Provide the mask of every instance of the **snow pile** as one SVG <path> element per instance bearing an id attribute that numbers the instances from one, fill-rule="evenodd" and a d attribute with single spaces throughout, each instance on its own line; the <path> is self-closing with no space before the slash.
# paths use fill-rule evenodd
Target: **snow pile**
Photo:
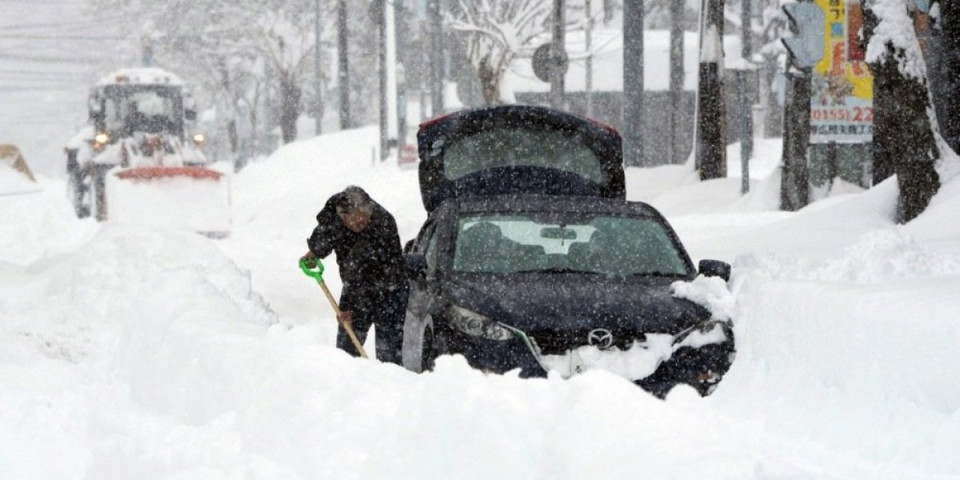
<path id="1" fill-rule="evenodd" d="M 865 234 L 853 245 L 845 247 L 841 256 L 825 258 L 798 257 L 787 255 L 760 256 L 755 258 L 746 257 L 741 260 L 747 264 L 751 263 L 769 273 L 772 278 L 788 278 L 837 282 L 850 282 L 866 284 L 876 284 L 895 279 L 900 280 L 920 279 L 924 277 L 960 275 L 960 252 L 937 253 L 928 249 L 900 229 L 892 227 L 874 230 Z"/>
<path id="2" fill-rule="evenodd" d="M 20 194 L 0 195 L 0 266 L 5 262 L 17 265 L 28 265 L 44 257 L 71 251 L 88 240 L 97 227 L 92 221 L 78 222 L 72 209 L 67 200 L 67 190 L 64 182 L 50 179 L 40 176 L 37 183 L 30 182 L 16 172 L 0 167 L 0 178 L 6 177 L 8 170 L 18 178 L 23 178 L 32 190 L 30 194 Z"/>
<path id="3" fill-rule="evenodd" d="M 699 275 L 691 282 L 678 281 L 670 285 L 674 297 L 687 299 L 704 307 L 711 313 L 711 318 L 721 320 L 729 320 L 733 318 L 735 306 L 735 299 L 728 288 L 726 282 L 722 278 Z"/>
<path id="4" fill-rule="evenodd" d="M 674 345 L 675 336 L 667 334 L 647 334 L 644 343 L 635 341 L 627 350 L 614 349 L 602 350 L 594 346 L 586 346 L 578 348 L 563 355 L 544 355 L 541 360 L 546 370 L 565 378 L 591 370 L 597 370 L 615 374 L 631 380 L 640 380 L 654 373 L 661 363 L 669 360 L 679 346 Z"/>
<path id="5" fill-rule="evenodd" d="M 86 471 L 90 478 L 127 478 L 133 472 L 113 475 L 128 455 L 141 456 L 163 438 L 184 437 L 183 426 L 210 422 L 245 402 L 254 386 L 246 383 L 261 365 L 257 351 L 266 326 L 277 321 L 262 299 L 250 289 L 249 274 L 240 271 L 210 243 L 197 235 L 107 227 L 74 253 L 47 257 L 26 268 L 0 265 L 0 353 L 0 378 L 4 379 L 0 405 L 0 461 L 4 466 L 0 478 L 67 478 Z M 172 427 L 153 439 L 158 424 Z M 154 462 L 171 453 L 155 450 Z M 59 462 L 48 462 L 53 453 Z"/>
<path id="6" fill-rule="evenodd" d="M 39 186 L 24 174 L 16 170 L 6 162 L 4 158 L 0 158 L 0 195 L 12 195 L 17 194 L 32 193 L 40 190 Z"/>

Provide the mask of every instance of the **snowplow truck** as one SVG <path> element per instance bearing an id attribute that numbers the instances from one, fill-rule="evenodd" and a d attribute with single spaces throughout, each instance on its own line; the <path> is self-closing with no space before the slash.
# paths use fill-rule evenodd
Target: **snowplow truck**
<path id="1" fill-rule="evenodd" d="M 228 236 L 230 228 L 230 198 L 228 173 L 211 167 L 203 153 L 204 136 L 195 131 L 196 119 L 192 98 L 182 82 L 175 74 L 158 68 L 136 68 L 116 71 L 101 79 L 93 88 L 88 100 L 89 124 L 70 140 L 65 150 L 68 179 L 68 192 L 78 218 L 92 216 L 99 221 L 140 224 L 163 228 L 188 229 L 214 237 Z"/>

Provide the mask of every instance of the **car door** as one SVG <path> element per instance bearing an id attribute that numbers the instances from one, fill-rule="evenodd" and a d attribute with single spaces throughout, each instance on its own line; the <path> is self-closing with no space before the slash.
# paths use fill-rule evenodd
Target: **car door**
<path id="1" fill-rule="evenodd" d="M 431 284 L 435 283 L 437 239 L 436 238 L 437 222 L 435 218 L 430 218 L 422 227 L 408 254 L 423 258 L 426 262 L 426 267 L 421 274 L 411 275 L 410 281 L 410 291 L 408 303 L 408 311 L 413 314 L 417 319 L 423 319 L 432 303 Z"/>
<path id="2" fill-rule="evenodd" d="M 438 226 L 439 222 L 436 217 L 430 217 L 424 225 L 406 255 L 425 260 L 426 266 L 409 277 L 410 289 L 404 324 L 404 336 L 402 354 L 404 367 L 412 371 L 419 372 L 423 369 L 422 356 L 425 337 L 433 332 L 431 311 L 439 302 L 439 286 L 437 280 L 439 243 Z"/>

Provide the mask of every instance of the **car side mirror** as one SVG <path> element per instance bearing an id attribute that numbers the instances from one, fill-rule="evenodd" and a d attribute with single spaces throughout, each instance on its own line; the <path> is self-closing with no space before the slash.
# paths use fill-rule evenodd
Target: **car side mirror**
<path id="1" fill-rule="evenodd" d="M 188 121 L 192 121 L 196 120 L 197 116 L 197 114 L 195 110 L 191 109 L 185 109 L 184 114 L 186 120 Z"/>
<path id="2" fill-rule="evenodd" d="M 698 267 L 700 274 L 710 277 L 720 277 L 725 281 L 729 281 L 731 273 L 731 265 L 723 261 L 706 259 L 700 261 Z"/>
<path id="3" fill-rule="evenodd" d="M 404 255 L 404 259 L 407 276 L 410 279 L 415 280 L 424 278 L 427 270 L 427 263 L 425 255 L 418 253 L 408 253 Z"/>

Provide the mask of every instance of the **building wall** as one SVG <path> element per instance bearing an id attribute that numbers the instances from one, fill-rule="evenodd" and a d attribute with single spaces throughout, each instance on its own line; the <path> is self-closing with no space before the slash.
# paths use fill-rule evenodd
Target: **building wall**
<path id="1" fill-rule="evenodd" d="M 676 153 L 671 156 L 670 118 L 668 114 L 672 108 L 668 91 L 648 91 L 644 98 L 644 121 L 643 130 L 644 154 L 647 159 L 652 159 L 654 164 L 675 164 L 684 163 L 693 151 L 696 102 L 696 91 L 682 91 L 678 131 L 680 136 L 676 141 Z M 593 118 L 623 131 L 623 92 L 593 92 Z M 736 89 L 732 72 L 728 71 L 724 76 L 724 91 L 727 127 L 727 144 L 738 142 L 740 137 L 739 107 Z M 584 92 L 567 92 L 565 96 L 568 111 L 585 116 L 586 108 L 586 96 Z M 515 92 L 516 103 L 549 106 L 549 93 L 533 92 Z M 756 103 L 757 93 L 757 83 L 755 75 L 748 85 L 748 95 L 751 104 Z"/>

